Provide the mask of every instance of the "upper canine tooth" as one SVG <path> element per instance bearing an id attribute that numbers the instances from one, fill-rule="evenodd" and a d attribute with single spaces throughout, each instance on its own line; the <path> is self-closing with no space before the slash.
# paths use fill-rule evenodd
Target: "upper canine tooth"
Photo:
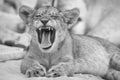
<path id="1" fill-rule="evenodd" d="M 50 31 L 50 26 L 49 29 Z"/>
<path id="2" fill-rule="evenodd" d="M 53 30 L 53 28 L 50 29 Z"/>
<path id="3" fill-rule="evenodd" d="M 41 28 L 38 29 L 41 31 Z"/>

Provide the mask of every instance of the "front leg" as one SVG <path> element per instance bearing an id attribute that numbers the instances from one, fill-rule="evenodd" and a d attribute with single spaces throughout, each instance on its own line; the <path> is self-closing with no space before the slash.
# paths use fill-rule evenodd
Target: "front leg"
<path id="1" fill-rule="evenodd" d="M 59 60 L 57 65 L 52 66 L 48 71 L 46 76 L 49 77 L 54 77 L 67 76 L 71 75 L 75 72 L 73 72 L 74 64 L 74 60 L 72 55 L 63 55 L 65 56 L 59 59 L 61 60 Z"/>
<path id="2" fill-rule="evenodd" d="M 27 77 L 42 77 L 46 75 L 46 71 L 45 67 L 44 67 L 41 65 L 40 64 L 38 61 L 28 58 L 26 59 L 24 59 L 21 65 L 21 71 L 24 75 L 25 73 Z"/>
<path id="3" fill-rule="evenodd" d="M 58 65 L 54 66 L 48 71 L 47 76 L 48 77 L 56 77 L 65 76 L 66 74 L 65 67 L 68 66 L 64 63 L 59 63 Z"/>
<path id="4" fill-rule="evenodd" d="M 110 69 L 110 71 L 109 69 L 105 77 L 107 80 L 120 80 L 120 76 L 118 75 L 120 75 L 120 71 L 118 71 L 114 69 Z"/>
<path id="5" fill-rule="evenodd" d="M 47 77 L 54 77 L 67 76 L 72 74 L 72 67 L 73 67 L 71 62 L 63 62 L 59 63 L 59 64 L 54 66 L 50 69 L 48 70 Z"/>

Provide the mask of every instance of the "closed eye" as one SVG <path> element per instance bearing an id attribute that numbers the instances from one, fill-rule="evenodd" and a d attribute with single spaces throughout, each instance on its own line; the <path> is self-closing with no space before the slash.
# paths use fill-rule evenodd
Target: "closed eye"
<path id="1" fill-rule="evenodd" d="M 57 16 L 51 16 L 52 18 L 57 19 L 59 17 Z"/>
<path id="2" fill-rule="evenodd" d="M 41 15 L 37 15 L 34 17 L 41 17 Z"/>

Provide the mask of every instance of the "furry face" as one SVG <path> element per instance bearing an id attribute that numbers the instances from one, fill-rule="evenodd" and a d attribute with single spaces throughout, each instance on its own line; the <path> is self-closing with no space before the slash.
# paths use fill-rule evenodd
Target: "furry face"
<path id="1" fill-rule="evenodd" d="M 48 52 L 52 50 L 52 51 L 57 49 L 60 43 L 61 42 L 65 39 L 66 33 L 67 35 L 68 29 L 69 29 L 75 24 L 78 18 L 79 14 L 79 10 L 75 8 L 75 9 L 70 10 L 62 12 L 63 11 L 60 11 L 54 7 L 48 7 L 50 6 L 44 7 L 42 7 L 37 10 L 32 10 L 31 8 L 24 6 L 20 8 L 20 15 L 23 20 L 27 23 L 30 24 L 31 28 L 33 28 L 34 31 L 36 35 L 36 39 L 39 44 L 40 49 L 45 52 L 47 52 L 48 50 Z"/>

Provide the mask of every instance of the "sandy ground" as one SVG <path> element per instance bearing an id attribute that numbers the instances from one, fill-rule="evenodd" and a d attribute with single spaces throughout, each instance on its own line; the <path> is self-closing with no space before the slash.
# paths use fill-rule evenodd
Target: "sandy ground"
<path id="1" fill-rule="evenodd" d="M 77 75 L 74 77 L 66 77 L 52 78 L 46 78 L 44 77 L 40 78 L 42 77 L 36 78 L 26 78 L 26 76 L 20 73 L 20 66 L 21 60 L 15 60 L 13 61 L 1 62 L 0 65 L 0 80 L 103 80 L 100 78 L 95 76 L 89 75 L 87 75 L 83 74 L 85 75 L 79 74 L 81 75 Z"/>

